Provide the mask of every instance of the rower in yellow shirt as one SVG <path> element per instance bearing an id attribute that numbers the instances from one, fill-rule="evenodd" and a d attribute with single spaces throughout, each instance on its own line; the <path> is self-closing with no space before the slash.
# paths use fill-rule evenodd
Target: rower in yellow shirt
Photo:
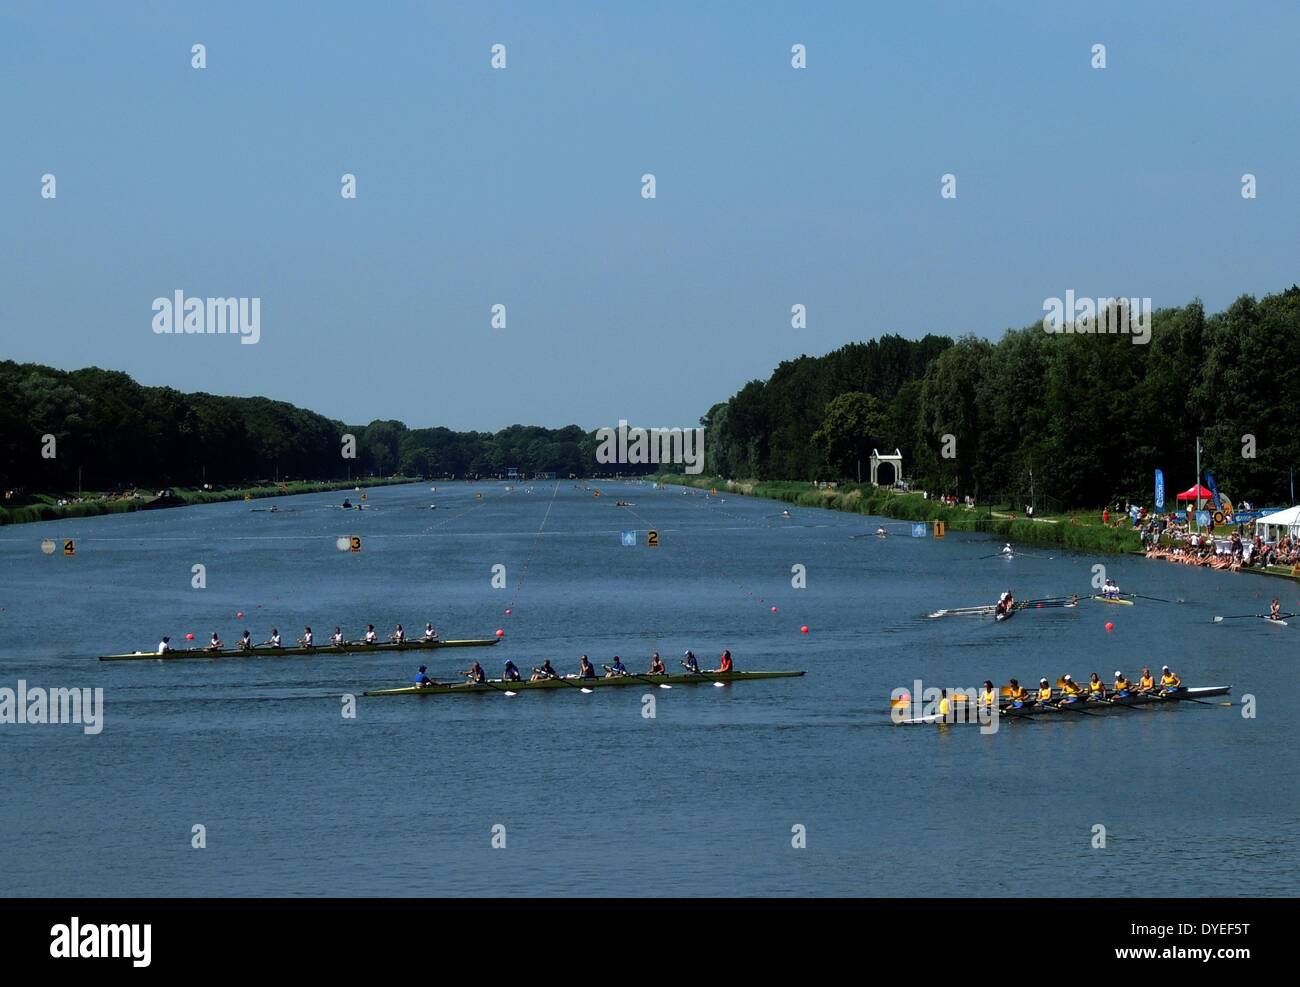
<path id="1" fill-rule="evenodd" d="M 1046 678 L 1041 678 L 1040 684 L 1036 697 L 1039 702 L 1048 702 L 1051 700 L 1053 691 L 1050 684 Z"/>
<path id="2" fill-rule="evenodd" d="M 1149 667 L 1144 666 L 1138 682 L 1138 693 L 1146 693 L 1152 691 L 1155 687 L 1155 682 Z"/>
<path id="3" fill-rule="evenodd" d="M 1029 692 L 1024 687 L 1020 685 L 1017 679 L 1012 678 L 1009 683 L 1006 694 L 1011 706 L 1017 709 L 1022 708 L 1029 697 Z"/>
<path id="4" fill-rule="evenodd" d="M 1132 684 L 1120 670 L 1116 670 L 1112 690 L 1112 697 L 1123 697 L 1128 695 L 1132 689 Z"/>
<path id="5" fill-rule="evenodd" d="M 992 680 L 985 680 L 977 698 L 978 705 L 982 708 L 996 708 L 998 704 L 998 691 L 993 685 Z"/>
<path id="6" fill-rule="evenodd" d="M 1092 672 L 1090 678 L 1088 689 L 1089 697 L 1093 699 L 1105 699 L 1106 695 L 1106 688 L 1104 684 L 1100 679 L 1098 673 Z"/>
<path id="7" fill-rule="evenodd" d="M 1164 693 L 1181 687 L 1181 680 L 1167 665 L 1162 667 L 1162 673 L 1160 682 L 1161 686 L 1161 692 Z"/>
<path id="8" fill-rule="evenodd" d="M 1081 701 L 1083 693 L 1083 689 L 1073 680 L 1071 675 L 1065 674 L 1062 680 L 1062 702 L 1067 704 Z"/>

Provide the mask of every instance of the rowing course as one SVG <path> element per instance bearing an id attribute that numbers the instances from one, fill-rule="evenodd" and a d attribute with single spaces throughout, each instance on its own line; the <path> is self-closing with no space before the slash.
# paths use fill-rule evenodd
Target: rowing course
<path id="1" fill-rule="evenodd" d="M 1125 558 L 966 560 L 1000 548 L 981 537 L 851 539 L 877 520 L 792 507 L 791 524 L 770 517 L 784 506 L 737 496 L 722 503 L 633 484 L 603 485 L 600 500 L 561 481 L 505 494 L 494 484 L 370 490 L 369 511 L 353 515 L 323 509 L 332 495 L 281 500 L 299 511 L 255 514 L 240 504 L 26 526 L 0 543 L 0 681 L 106 687 L 106 730 L 96 738 L 68 728 L 0 728 L 0 783 L 27 796 L 0 807 L 0 861 L 10 893 L 425 894 L 1061 894 L 1060 867 L 1031 868 L 1012 881 L 987 858 L 1086 859 L 1092 880 L 1069 894 L 1291 894 L 1278 863 L 1296 856 L 1296 797 L 1265 753 L 1294 746 L 1296 630 L 1245 620 L 1212 626 L 1211 614 L 1260 612 L 1283 584 Z M 895 729 L 887 718 L 888 690 L 914 680 L 972 687 L 986 677 L 1135 672 L 1139 659 L 1170 660 L 1189 684 L 1220 683 L 1261 696 L 1260 717 L 1247 724 L 1235 709 L 1184 708 L 1018 726 L 989 739 L 976 731 Z M 638 672 L 654 647 L 672 664 L 688 645 L 707 663 L 729 645 L 740 669 L 807 669 L 803 678 L 655 692 L 657 718 L 642 717 L 644 689 L 546 690 L 436 702 L 361 699 L 362 690 L 404 685 L 417 662 L 444 678 L 477 656 L 494 675 L 507 656 L 522 666 L 589 653 L 598 666 L 617 651 Z M 507 639 L 490 651 L 276 661 L 99 663 L 95 656 L 153 645 L 162 631 L 237 638 L 241 608 L 260 641 L 273 621 L 290 640 L 309 622 L 317 634 L 434 622 L 446 635 L 477 636 L 502 626 Z M 934 608 L 991 602 L 1007 587 L 1023 598 L 1089 592 L 1090 566 L 1099 560 L 1125 591 L 1208 602 L 1204 608 L 1140 604 L 1022 612 L 1011 622 L 924 619 Z M 1178 778 L 1178 785 L 1069 787 L 1007 807 L 1009 778 L 1112 777 L 1118 762 Z M 621 547 L 617 531 L 651 524 L 666 535 L 660 549 Z M 41 537 L 78 537 L 78 558 L 39 555 Z M 524 567 L 522 588 L 490 589 L 490 566 Z M 1089 827 L 1107 825 L 1114 854 L 1089 856 Z M 359 556 L 336 552 L 334 538 L 355 532 L 366 540 Z M 209 826 L 207 855 L 189 850 L 189 826 Z M 508 850 L 488 848 L 488 829 L 507 826 Z M 193 563 L 207 564 L 208 590 L 190 588 Z M 358 696 L 358 719 L 341 719 L 341 694 Z M 791 589 L 791 565 L 807 565 L 808 589 Z M 808 849 L 790 849 L 792 825 L 808 827 Z M 612 838 L 624 843 L 616 857 L 591 851 Z M 401 856 L 401 874 L 365 864 Z M 935 859 L 970 860 L 970 867 L 936 868 Z M 949 793 L 957 809 L 936 811 Z"/>

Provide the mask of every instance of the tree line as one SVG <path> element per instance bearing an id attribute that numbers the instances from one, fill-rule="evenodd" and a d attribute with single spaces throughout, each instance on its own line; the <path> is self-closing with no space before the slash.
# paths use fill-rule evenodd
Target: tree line
<path id="1" fill-rule="evenodd" d="M 1165 504 L 1194 481 L 1196 437 L 1202 439 L 1202 469 L 1212 469 L 1220 489 L 1238 502 L 1291 504 L 1291 471 L 1300 464 L 1300 286 L 1258 300 L 1244 295 L 1223 312 L 1207 315 L 1200 301 L 1152 312 L 1150 342 L 1138 346 L 1130 334 L 1046 333 L 1041 322 L 1008 332 L 999 340 L 934 336 L 912 341 L 893 335 L 782 363 L 766 381 L 751 381 L 730 399 L 713 406 L 705 416 L 707 471 L 735 479 L 792 480 L 856 480 L 859 462 L 865 480 L 871 448 L 903 453 L 906 474 L 915 484 L 933 492 L 988 499 L 1026 496 L 1031 488 L 1069 507 L 1099 506 L 1120 499 L 1152 503 L 1154 469 L 1163 469 L 1168 487 Z"/>
<path id="2" fill-rule="evenodd" d="M 345 479 L 362 475 L 461 476 L 505 474 L 511 467 L 528 476 L 541 471 L 588 476 L 594 469 L 597 440 L 576 425 L 552 429 L 516 424 L 496 432 L 459 432 L 444 428 L 411 429 L 399 421 L 374 421 L 367 425 L 351 425 L 278 400 L 182 393 L 169 387 L 143 387 L 124 373 L 91 368 L 68 372 L 40 365 L 0 361 L 0 487 L 38 492 L 69 491 L 80 485 L 87 490 L 235 484 L 266 479 Z M 344 458 L 344 435 L 355 436 L 355 458 Z"/>

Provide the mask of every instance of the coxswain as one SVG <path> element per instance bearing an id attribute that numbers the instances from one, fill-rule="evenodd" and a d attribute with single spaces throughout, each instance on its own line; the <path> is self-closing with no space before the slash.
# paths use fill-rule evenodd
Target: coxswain
<path id="1" fill-rule="evenodd" d="M 1013 678 L 1009 682 L 1006 695 L 1012 707 L 1018 709 L 1023 707 L 1025 703 L 1029 698 L 1029 694 L 1028 690 L 1021 686 L 1017 679 Z"/>
<path id="2" fill-rule="evenodd" d="M 579 677 L 582 679 L 592 679 L 596 678 L 595 670 L 586 655 L 581 655 Z"/>
<path id="3" fill-rule="evenodd" d="M 157 648 L 157 652 L 156 653 L 160 655 L 170 653 L 174 650 L 170 644 L 170 636 L 163 636 Z"/>
<path id="4" fill-rule="evenodd" d="M 476 684 L 482 684 L 486 682 L 486 675 L 479 662 L 475 659 L 470 669 L 462 674 L 466 675 L 471 683 Z"/>
<path id="5" fill-rule="evenodd" d="M 431 623 L 426 623 L 426 627 L 423 634 L 423 640 L 427 642 L 433 641 L 437 639 L 438 635 L 437 631 L 433 627 Z"/>
<path id="6" fill-rule="evenodd" d="M 254 646 L 252 641 L 250 632 L 246 629 L 242 632 L 242 636 L 238 646 L 240 651 L 251 651 Z"/>
<path id="7" fill-rule="evenodd" d="M 657 650 L 652 656 L 650 668 L 648 674 L 655 675 L 663 675 L 667 674 L 666 667 Z"/>
<path id="8" fill-rule="evenodd" d="M 405 639 L 405 634 L 402 625 L 398 623 L 394 631 L 387 638 L 392 642 L 398 644 L 404 643 Z"/>
<path id="9" fill-rule="evenodd" d="M 1155 688 L 1155 681 L 1149 668 L 1144 666 L 1139 679 L 1137 692 L 1142 693 L 1147 693 L 1151 691 Z"/>
<path id="10" fill-rule="evenodd" d="M 716 673 L 724 674 L 733 672 L 734 670 L 731 654 L 729 650 L 724 650 L 720 658 L 720 663 L 718 668 L 709 671 Z"/>
<path id="11" fill-rule="evenodd" d="M 502 680 L 508 682 L 517 682 L 521 680 L 521 675 L 519 670 L 515 665 L 512 660 L 507 660 L 503 671 Z"/>
<path id="12" fill-rule="evenodd" d="M 696 674 L 700 673 L 698 662 L 692 651 L 688 650 L 683 653 L 683 659 L 681 663 L 689 672 Z"/>
<path id="13" fill-rule="evenodd" d="M 1037 700 L 1041 703 L 1049 702 L 1052 698 L 1053 691 L 1051 685 L 1045 677 L 1040 680 L 1040 686 L 1037 692 Z"/>
<path id="14" fill-rule="evenodd" d="M 1084 690 L 1075 682 L 1069 674 L 1064 674 L 1062 681 L 1062 702 L 1067 703 L 1072 703 L 1080 701 Z"/>
<path id="15" fill-rule="evenodd" d="M 1089 697 L 1093 699 L 1105 699 L 1106 693 L 1105 685 L 1100 679 L 1098 673 L 1092 672 L 1090 678 L 1088 689 Z"/>
<path id="16" fill-rule="evenodd" d="M 1132 684 L 1122 672 L 1121 670 L 1116 670 L 1112 687 L 1112 698 L 1118 698 L 1125 697 L 1129 695 L 1132 689 Z"/>
<path id="17" fill-rule="evenodd" d="M 211 636 L 210 641 L 207 647 L 207 651 L 221 651 L 223 646 L 218 634 L 214 629 Z"/>
<path id="18" fill-rule="evenodd" d="M 341 647 L 344 643 L 343 634 L 340 627 L 336 626 L 330 638 L 331 644 L 336 647 Z"/>
<path id="19" fill-rule="evenodd" d="M 612 659 L 611 664 L 607 670 L 606 677 L 618 677 L 627 675 L 628 673 L 619 656 L 615 655 Z"/>
<path id="20" fill-rule="evenodd" d="M 281 642 L 281 638 L 277 628 L 273 628 L 266 645 L 272 648 L 279 648 L 282 646 Z"/>
<path id="21" fill-rule="evenodd" d="M 427 674 L 427 665 L 420 665 L 414 680 L 414 684 L 418 687 L 425 687 L 432 686 L 436 684 Z"/>
<path id="22" fill-rule="evenodd" d="M 1182 684 L 1180 678 L 1167 665 L 1162 667 L 1162 673 L 1160 681 L 1161 689 L 1161 693 L 1180 688 Z"/>
<path id="23" fill-rule="evenodd" d="M 1276 620 L 1281 620 L 1280 601 L 1276 598 L 1274 598 L 1270 605 L 1269 619 Z"/>
<path id="24" fill-rule="evenodd" d="M 302 635 L 298 640 L 298 644 L 303 647 L 309 649 L 314 648 L 314 638 L 312 630 L 310 626 L 306 626 Z"/>
<path id="25" fill-rule="evenodd" d="M 545 659 L 541 668 L 535 668 L 531 677 L 531 681 L 538 681 L 559 678 L 558 674 L 551 665 L 549 659 Z"/>
<path id="26" fill-rule="evenodd" d="M 371 645 L 376 644 L 378 640 L 376 631 L 373 624 L 368 624 L 367 630 L 364 636 L 364 642 Z"/>

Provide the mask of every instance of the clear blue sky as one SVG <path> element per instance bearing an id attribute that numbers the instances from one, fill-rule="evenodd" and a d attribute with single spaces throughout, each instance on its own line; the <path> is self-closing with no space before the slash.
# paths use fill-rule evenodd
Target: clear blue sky
<path id="1" fill-rule="evenodd" d="M 285 399 L 352 423 L 392 417 L 416 426 L 494 429 L 510 423 L 684 425 L 782 360 L 890 332 L 997 335 L 1040 318 L 1044 297 L 1077 294 L 1151 296 L 1158 308 L 1200 297 L 1215 311 L 1240 294 L 1277 291 L 1298 280 L 1300 8 L 1293 4 L 1079 3 L 1071 13 L 1045 3 L 216 3 L 40 4 L 7 0 L 0 9 L 0 358 L 121 369 L 147 384 Z M 154 335 L 150 302 L 179 288 L 196 296 L 239 295 L 262 298 L 262 341 Z M 489 329 L 489 306 L 507 304 L 509 329 Z M 808 305 L 810 328 L 790 329 L 790 305 Z M 509 68 L 490 70 L 489 47 L 507 44 Z M 1258 175 L 1259 199 L 1240 198 L 1242 173 Z M 790 69 L 790 46 L 807 44 L 809 68 Z M 359 198 L 339 197 L 342 173 L 358 175 Z M 958 199 L 940 199 L 939 177 L 957 174 Z M 39 197 L 40 175 L 57 175 L 58 200 Z M 640 198 L 642 173 L 657 175 L 658 200 Z M 1108 68 L 1090 68 L 1090 45 L 1106 44 Z M 207 45 L 208 68 L 190 68 L 190 46 Z"/>

